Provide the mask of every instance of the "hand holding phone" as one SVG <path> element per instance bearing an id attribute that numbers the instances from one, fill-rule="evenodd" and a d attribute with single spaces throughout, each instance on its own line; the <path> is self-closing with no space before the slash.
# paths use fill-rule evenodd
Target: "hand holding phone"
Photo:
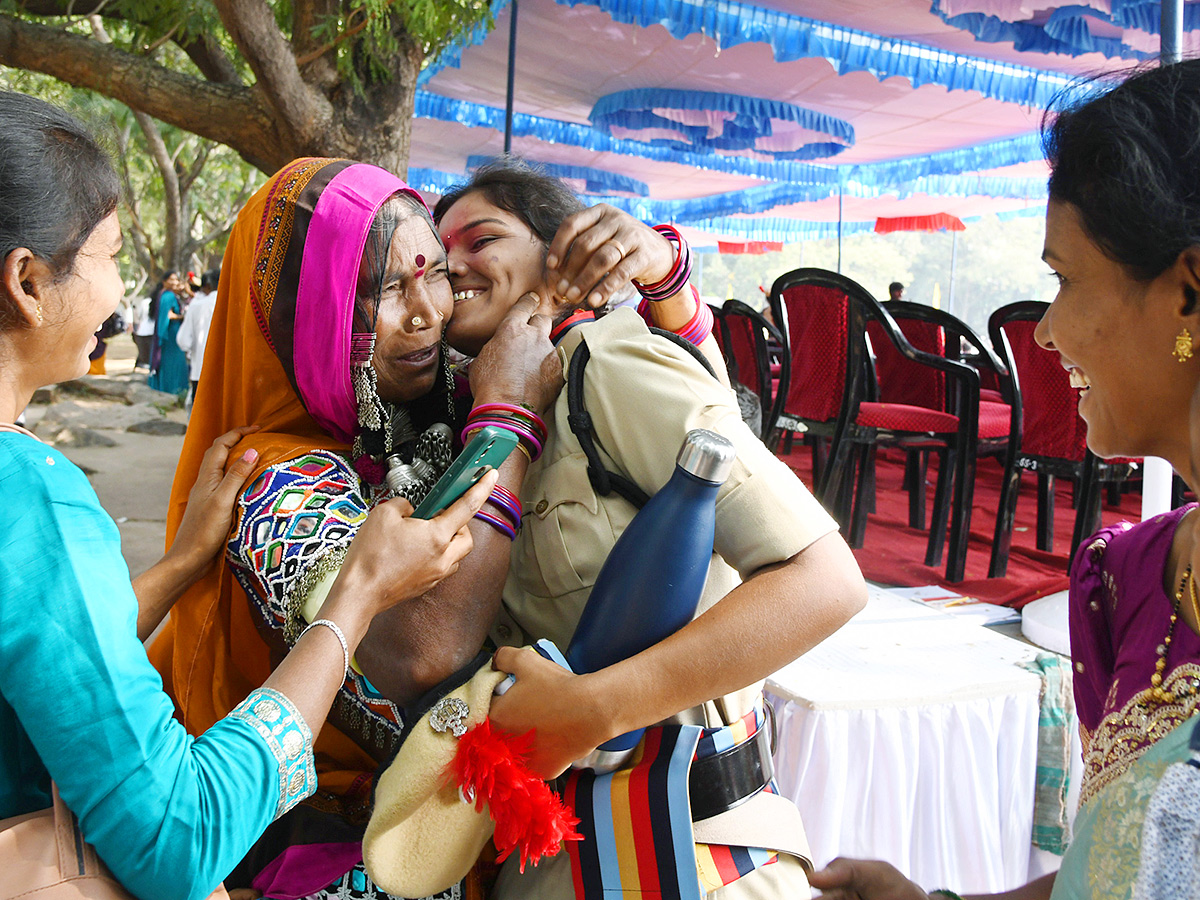
<path id="1" fill-rule="evenodd" d="M 414 511 L 413 517 L 427 519 L 435 516 L 461 496 L 489 470 L 500 466 L 517 445 L 518 441 L 517 435 L 510 430 L 487 425 L 478 431 Z"/>

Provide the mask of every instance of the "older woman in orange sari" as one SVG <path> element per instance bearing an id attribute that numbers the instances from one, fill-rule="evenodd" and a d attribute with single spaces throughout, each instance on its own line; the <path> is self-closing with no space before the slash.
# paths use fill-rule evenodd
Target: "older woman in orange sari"
<path id="1" fill-rule="evenodd" d="M 237 510 L 224 564 L 184 595 L 151 653 L 186 727 L 196 733 L 218 719 L 271 671 L 325 594 L 369 509 L 396 494 L 417 505 L 455 450 L 446 436 L 456 421 L 458 404 L 441 338 L 452 304 L 445 254 L 420 197 L 390 172 L 345 160 L 303 159 L 284 168 L 254 196 L 239 216 L 225 254 L 202 378 L 177 474 L 168 520 L 169 538 L 180 521 L 203 448 L 232 421 L 259 426 L 237 449 L 256 449 L 259 463 Z M 484 641 L 507 569 L 510 541 L 481 518 L 470 525 L 476 547 L 458 573 L 395 618 L 378 618 L 365 637 L 316 747 L 319 792 L 276 822 L 228 880 L 228 887 L 255 887 L 271 897 L 321 896 L 326 890 L 349 897 L 373 891 L 359 863 L 373 774 L 404 728 L 401 706 L 464 664 Z M 544 409 L 559 387 L 545 327 L 516 329 L 503 354 L 476 364 L 476 396 Z M 500 483 L 518 492 L 526 461 L 518 452 L 500 468 Z M 445 653 L 420 638 L 415 622 L 447 637 Z"/>

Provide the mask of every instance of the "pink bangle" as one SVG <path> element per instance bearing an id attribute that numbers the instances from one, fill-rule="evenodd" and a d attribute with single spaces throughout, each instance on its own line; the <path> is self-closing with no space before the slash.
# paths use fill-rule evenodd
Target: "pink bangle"
<path id="1" fill-rule="evenodd" d="M 460 439 L 465 445 L 473 433 L 483 427 L 491 426 L 511 431 L 516 434 L 531 461 L 535 460 L 540 457 L 544 446 L 532 432 L 521 427 L 511 419 L 478 419 L 469 422 L 460 435 Z"/>
<path id="2" fill-rule="evenodd" d="M 665 224 L 652 227 L 676 246 L 676 258 L 667 276 L 654 284 L 644 285 L 635 280 L 633 284 L 644 298 L 652 302 L 664 300 L 674 296 L 680 292 L 690 279 L 692 267 L 690 248 L 677 229 L 670 225 Z"/>
<path id="3" fill-rule="evenodd" d="M 693 296 L 696 303 L 696 311 L 688 323 L 673 332 L 681 338 L 695 345 L 699 345 L 713 330 L 714 318 L 711 308 L 704 302 L 700 298 L 694 287 L 692 287 Z M 649 325 L 653 323 L 649 301 L 642 300 L 638 306 L 638 312 Z"/>
<path id="4" fill-rule="evenodd" d="M 691 321 L 682 329 L 678 333 L 680 337 L 695 345 L 699 345 L 711 333 L 714 322 L 714 317 L 710 307 L 702 301 L 697 301 L 697 312 Z"/>
<path id="5" fill-rule="evenodd" d="M 468 423 L 472 424 L 477 420 L 484 418 L 491 420 L 509 417 L 516 419 L 520 424 L 528 424 L 531 430 L 544 441 L 548 433 L 544 420 L 535 412 L 525 407 L 504 403 L 492 403 L 475 406 L 468 416 Z"/>

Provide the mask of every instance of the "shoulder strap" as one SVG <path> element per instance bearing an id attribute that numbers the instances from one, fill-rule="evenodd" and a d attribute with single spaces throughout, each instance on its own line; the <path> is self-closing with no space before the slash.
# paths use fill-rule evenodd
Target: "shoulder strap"
<path id="1" fill-rule="evenodd" d="M 586 340 L 582 340 L 572 355 L 567 387 L 568 397 L 568 423 L 588 461 L 588 480 L 598 495 L 605 496 L 615 492 L 639 509 L 648 502 L 649 496 L 636 483 L 621 475 L 605 468 L 595 445 L 592 419 L 584 404 L 584 371 L 590 358 L 590 351 Z M 710 363 L 694 345 L 671 332 L 651 326 L 650 332 L 668 339 L 684 349 L 704 367 L 707 372 L 715 378 L 715 373 Z"/>

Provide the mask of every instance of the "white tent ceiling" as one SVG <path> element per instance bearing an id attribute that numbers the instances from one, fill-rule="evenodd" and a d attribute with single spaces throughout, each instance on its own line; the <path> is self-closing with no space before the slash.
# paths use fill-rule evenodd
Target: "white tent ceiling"
<path id="1" fill-rule="evenodd" d="M 962 218 L 990 211 L 1011 211 L 1044 204 L 1045 170 L 1036 133 L 1045 107 L 1076 75 L 1127 67 L 1131 61 L 1078 50 L 1100 42 L 1108 52 L 1135 55 L 1157 37 L 1113 24 L 1144 0 L 1093 0 L 1096 10 L 1074 5 L 1055 18 L 1051 10 L 1027 10 L 1019 0 L 933 0 L 858 0 L 757 0 L 757 5 L 719 0 L 519 0 L 512 149 L 517 154 L 554 166 L 577 183 L 649 220 L 673 220 L 722 239 L 790 240 L 827 232 L 838 219 L 839 193 L 845 223 L 946 211 Z M 433 194 L 462 178 L 476 159 L 502 153 L 511 6 L 504 5 L 491 32 L 461 49 L 461 59 L 431 65 L 418 100 L 412 140 L 410 181 Z M 693 145 L 656 145 L 631 137 L 650 114 L 660 115 L 651 137 L 686 131 Z M 708 138 L 732 141 L 733 124 L 760 129 L 741 153 L 702 146 Z M 1063 34 L 1075 41 L 1074 55 L 1016 50 L 1013 42 L 1061 47 Z M 792 161 L 772 154 L 806 141 L 816 146 Z M 607 131 L 593 127 L 592 117 L 611 109 L 613 123 Z M 1009 36 L 1011 40 L 987 43 L 945 19 L 990 37 Z"/>

